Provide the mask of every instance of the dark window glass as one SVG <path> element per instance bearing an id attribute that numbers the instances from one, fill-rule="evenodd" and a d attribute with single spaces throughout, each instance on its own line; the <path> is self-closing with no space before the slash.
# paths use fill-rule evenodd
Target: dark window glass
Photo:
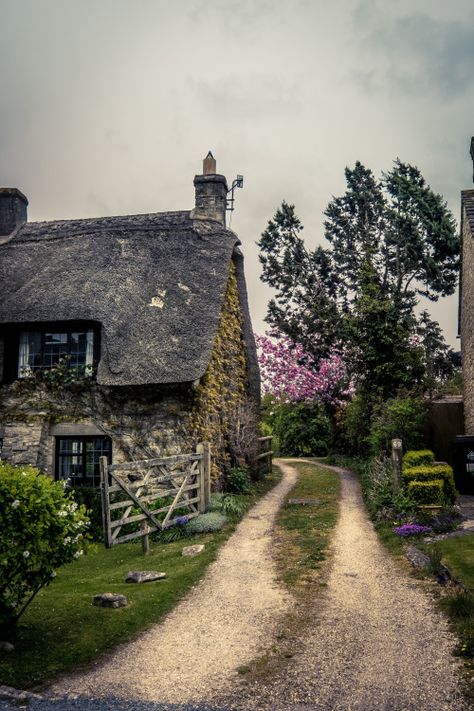
<path id="1" fill-rule="evenodd" d="M 81 331 L 45 332 L 24 331 L 20 333 L 18 360 L 18 377 L 23 377 L 38 369 L 50 369 L 57 365 L 61 359 L 66 357 L 70 368 L 83 368 L 87 374 L 92 369 L 94 353 L 94 337 L 92 329 Z"/>
<path id="2" fill-rule="evenodd" d="M 99 460 L 100 456 L 106 456 L 110 464 L 111 460 L 111 442 L 109 438 L 101 437 L 58 437 L 56 441 L 56 478 L 69 480 L 70 486 L 87 486 L 96 487 L 100 485 L 100 477 Z"/>

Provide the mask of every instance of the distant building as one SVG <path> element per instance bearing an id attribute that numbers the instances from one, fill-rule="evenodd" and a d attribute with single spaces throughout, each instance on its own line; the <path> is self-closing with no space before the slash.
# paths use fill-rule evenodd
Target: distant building
<path id="1" fill-rule="evenodd" d="M 225 177 L 216 173 L 215 161 L 210 153 L 204 161 L 203 174 L 195 177 L 195 208 L 187 211 L 34 223 L 27 222 L 27 199 L 18 189 L 0 188 L 0 432 L 3 445 L 2 458 L 16 464 L 31 464 L 58 478 L 69 478 L 78 486 L 98 483 L 98 457 L 104 454 L 116 462 L 190 450 L 198 441 L 211 440 L 215 477 L 232 459 L 239 444 L 238 424 L 243 410 L 259 399 L 259 373 L 248 307 L 242 256 L 237 235 L 226 227 L 227 183 Z"/>

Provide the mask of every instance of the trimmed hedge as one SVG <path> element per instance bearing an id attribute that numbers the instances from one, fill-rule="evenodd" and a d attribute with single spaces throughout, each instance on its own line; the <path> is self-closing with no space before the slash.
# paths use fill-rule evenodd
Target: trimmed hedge
<path id="1" fill-rule="evenodd" d="M 409 469 L 415 467 L 433 464 L 435 460 L 435 456 L 432 450 L 415 450 L 407 451 L 403 458 L 403 465 L 404 469 Z"/>
<path id="2" fill-rule="evenodd" d="M 423 505 L 442 505 L 444 500 L 444 483 L 442 479 L 432 479 L 434 480 L 424 481 L 414 480 L 409 482 L 408 487 L 408 494 L 410 498 L 418 504 Z"/>
<path id="3" fill-rule="evenodd" d="M 446 500 L 450 505 L 454 504 L 458 495 L 455 485 L 452 467 L 446 464 L 433 464 L 429 465 L 414 467 L 404 470 L 402 475 L 404 483 L 408 487 L 411 481 L 430 481 L 439 479 L 443 480 L 444 495 Z"/>

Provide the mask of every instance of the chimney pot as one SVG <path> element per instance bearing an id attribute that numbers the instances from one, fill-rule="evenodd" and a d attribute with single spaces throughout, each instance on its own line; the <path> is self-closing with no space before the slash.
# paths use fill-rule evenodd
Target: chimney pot
<path id="1" fill-rule="evenodd" d="M 206 157 L 203 161 L 203 174 L 205 175 L 216 174 L 216 161 L 213 156 L 211 151 L 209 151 Z"/>
<path id="2" fill-rule="evenodd" d="M 0 236 L 5 236 L 10 234 L 18 227 L 27 221 L 27 210 L 28 200 L 22 192 L 15 188 L 0 188 Z"/>

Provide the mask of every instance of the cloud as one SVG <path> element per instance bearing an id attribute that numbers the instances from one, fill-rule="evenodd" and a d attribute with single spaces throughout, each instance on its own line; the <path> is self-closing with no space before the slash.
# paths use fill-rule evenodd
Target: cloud
<path id="1" fill-rule="evenodd" d="M 360 37 L 363 60 L 369 63 L 369 68 L 359 68 L 352 73 L 352 77 L 359 87 L 370 92 L 384 88 L 415 96 L 433 94 L 448 98 L 457 98 L 472 90 L 474 83 L 474 13 L 467 9 L 464 21 L 436 17 L 422 12 L 406 13 L 396 16 L 385 13 L 384 7 L 372 2 L 361 2 L 352 16 Z"/>
<path id="2" fill-rule="evenodd" d="M 253 74 L 248 77 L 232 74 L 212 82 L 191 80 L 195 92 L 201 104 L 214 116 L 226 119 L 241 119 L 246 118 L 255 119 L 285 115 L 293 112 L 299 107 L 301 102 L 299 89 L 296 83 L 283 81 L 274 76 L 269 75 L 261 76 Z"/>

